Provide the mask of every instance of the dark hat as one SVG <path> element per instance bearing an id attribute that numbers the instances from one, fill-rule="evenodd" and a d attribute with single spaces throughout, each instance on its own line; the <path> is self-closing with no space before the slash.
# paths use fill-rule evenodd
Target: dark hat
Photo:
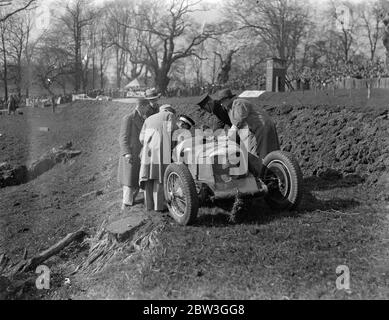
<path id="1" fill-rule="evenodd" d="M 149 106 L 150 104 L 148 100 L 146 98 L 142 97 L 137 97 L 136 100 L 136 104 L 139 106 Z"/>
<path id="2" fill-rule="evenodd" d="M 150 100 L 152 100 L 160 98 L 161 94 L 154 88 L 150 88 L 152 89 L 147 89 L 145 92 L 145 99 Z"/>
<path id="3" fill-rule="evenodd" d="M 236 96 L 237 95 L 234 95 L 230 89 L 221 89 L 223 90 L 219 90 L 213 98 L 216 100 L 220 101 L 226 99 L 230 99 Z"/>
<path id="4" fill-rule="evenodd" d="M 206 93 L 204 94 L 199 97 L 194 98 L 192 101 L 193 104 L 196 105 L 200 105 L 198 106 L 202 107 L 207 103 L 210 98 L 211 100 L 211 97 L 207 94 L 209 93 Z"/>
<path id="5" fill-rule="evenodd" d="M 184 115 L 180 115 L 179 118 L 179 120 L 184 122 L 190 125 L 191 126 L 195 126 L 195 123 L 193 119 L 192 119 L 188 116 Z"/>

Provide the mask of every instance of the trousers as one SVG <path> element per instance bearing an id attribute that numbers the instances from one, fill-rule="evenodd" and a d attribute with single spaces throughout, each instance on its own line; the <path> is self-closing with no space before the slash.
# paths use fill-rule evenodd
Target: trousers
<path id="1" fill-rule="evenodd" d="M 160 184 L 158 180 L 147 180 L 149 181 L 145 181 L 144 188 L 144 197 L 146 210 L 149 210 L 162 211 L 166 209 L 165 199 L 163 185 L 161 182 Z"/>
<path id="2" fill-rule="evenodd" d="M 139 192 L 139 188 L 133 187 L 123 186 L 123 199 L 122 203 L 126 205 L 134 205 L 134 202 Z"/>

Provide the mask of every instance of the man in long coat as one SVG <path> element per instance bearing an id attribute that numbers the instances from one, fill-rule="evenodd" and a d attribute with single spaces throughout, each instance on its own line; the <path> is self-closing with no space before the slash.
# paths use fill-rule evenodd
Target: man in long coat
<path id="1" fill-rule="evenodd" d="M 163 185 L 163 179 L 166 168 L 171 163 L 172 149 L 172 132 L 176 129 L 175 110 L 169 105 L 164 105 L 159 108 L 159 112 L 146 119 L 143 125 L 139 138 L 143 146 L 141 154 L 141 161 L 139 181 L 141 186 L 144 190 L 146 210 L 164 211 L 166 208 Z"/>
<path id="2" fill-rule="evenodd" d="M 118 182 L 123 186 L 123 194 L 122 209 L 124 210 L 126 207 L 134 205 L 135 199 L 139 191 L 140 154 L 142 146 L 139 140 L 139 136 L 144 122 L 151 111 L 150 103 L 145 98 L 139 98 L 135 110 L 125 116 L 122 121 L 119 137 L 120 153 L 118 172 Z"/>

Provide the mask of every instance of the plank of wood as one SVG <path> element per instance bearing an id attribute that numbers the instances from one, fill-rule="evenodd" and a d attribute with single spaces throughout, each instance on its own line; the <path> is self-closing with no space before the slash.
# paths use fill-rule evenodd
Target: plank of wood
<path id="1" fill-rule="evenodd" d="M 38 266 L 51 257 L 59 252 L 73 242 L 81 239 L 87 235 L 84 229 L 81 229 L 77 231 L 69 234 L 58 242 L 46 250 L 31 258 L 26 261 L 26 263 L 22 269 L 23 272 L 34 270 Z"/>

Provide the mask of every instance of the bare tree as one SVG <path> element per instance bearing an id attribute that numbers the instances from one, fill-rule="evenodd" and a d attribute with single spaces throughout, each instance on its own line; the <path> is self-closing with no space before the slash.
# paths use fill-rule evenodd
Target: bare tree
<path id="1" fill-rule="evenodd" d="M 278 56 L 278 58 L 286 60 L 288 65 L 296 53 L 297 48 L 305 32 L 309 22 L 308 15 L 308 10 L 306 5 L 297 0 L 249 0 L 245 1 L 237 0 L 230 0 L 226 3 L 225 10 L 226 18 L 230 23 L 235 22 L 235 28 L 249 30 L 265 44 L 273 54 Z"/>
<path id="2" fill-rule="evenodd" d="M 3 20 L 0 24 L 1 49 L 3 66 L 3 75 L 2 80 L 3 78 L 4 91 L 5 101 L 9 100 L 8 99 L 8 61 L 7 56 L 8 58 L 8 52 L 7 43 L 8 39 L 7 37 L 9 29 L 9 25 L 7 20 Z"/>
<path id="3" fill-rule="evenodd" d="M 197 52 L 198 46 L 213 35 L 213 31 L 209 25 L 203 28 L 195 22 L 191 14 L 196 11 L 200 11 L 199 4 L 200 1 L 195 2 L 188 0 L 172 0 L 167 3 L 154 0 L 143 1 L 138 7 L 134 7 L 133 14 L 136 20 L 129 24 L 124 25 L 141 33 L 140 34 L 139 40 L 146 52 L 145 58 L 130 57 L 131 63 L 138 63 L 146 65 L 153 73 L 155 81 L 156 87 L 163 92 L 165 92 L 170 81 L 169 74 L 170 70 L 175 63 L 181 59 L 191 56 L 198 56 L 199 59 L 204 59 Z"/>
<path id="4" fill-rule="evenodd" d="M 237 49 L 230 49 L 225 57 L 223 57 L 220 53 L 215 51 L 215 55 L 219 56 L 221 68 L 220 66 L 220 71 L 217 77 L 217 82 L 220 84 L 224 84 L 228 81 L 229 77 L 229 73 L 231 69 L 232 59 L 233 55 L 239 50 Z"/>
<path id="5" fill-rule="evenodd" d="M 35 50 L 35 57 L 34 61 L 35 65 L 35 75 L 40 85 L 44 88 L 51 94 L 53 94 L 51 87 L 55 83 L 61 83 L 62 78 L 67 76 L 73 73 L 74 62 L 71 57 L 71 52 L 64 48 L 56 33 L 52 32 L 41 38 L 40 41 Z"/>
<path id="6" fill-rule="evenodd" d="M 28 50 L 31 30 L 32 28 L 32 21 L 30 16 L 28 13 L 11 16 L 8 21 L 10 27 L 9 28 L 8 36 L 9 38 L 9 49 L 8 54 L 10 59 L 12 59 L 12 62 L 15 67 L 15 81 L 17 92 L 20 98 L 25 73 L 28 73 L 28 66 L 26 66 L 26 62 L 28 63 L 27 57 L 28 53 L 26 50 Z"/>
<path id="7" fill-rule="evenodd" d="M 26 10 L 33 6 L 36 2 L 36 0 L 29 0 L 25 1 L 22 1 L 15 5 L 12 1 L 4 2 L 3 0 L 0 4 L 0 29 L 1 47 L 3 62 L 3 77 L 5 100 L 9 99 L 8 98 L 8 65 L 7 54 L 8 56 L 7 47 L 7 36 L 9 35 L 5 34 L 11 30 L 7 24 L 8 20 L 13 17 L 13 16 Z"/>
<path id="8" fill-rule="evenodd" d="M 28 1 L 23 1 L 15 6 L 12 3 L 12 1 L 4 1 L 0 2 L 1 15 L 0 16 L 0 22 L 3 22 L 15 15 L 27 9 L 37 2 L 36 0 L 26 0 Z M 11 9 L 7 10 L 5 10 L 9 8 Z"/>
<path id="9" fill-rule="evenodd" d="M 144 48 L 140 39 L 142 32 L 128 26 L 136 23 L 135 19 L 134 10 L 135 4 L 131 1 L 115 1 L 115 3 L 109 4 L 109 18 L 107 24 L 107 31 L 115 52 L 116 64 L 116 69 L 117 87 L 120 87 L 122 78 L 124 77 L 128 80 L 132 80 L 140 76 L 144 70 L 145 65 L 143 62 L 146 53 Z"/>
<path id="10" fill-rule="evenodd" d="M 97 54 L 99 73 L 100 81 L 100 89 L 103 90 L 105 86 L 105 74 L 106 70 L 109 60 L 109 53 L 110 43 L 108 39 L 107 30 L 103 27 L 98 30 L 97 37 Z"/>
<path id="11" fill-rule="evenodd" d="M 361 21 L 361 26 L 364 30 L 364 36 L 368 39 L 369 43 L 370 55 L 370 60 L 373 61 L 377 50 L 378 41 L 382 36 L 382 28 L 381 23 L 383 11 L 382 5 L 379 1 L 375 0 L 371 0 L 363 3 L 362 2 L 358 8 L 359 13 L 359 17 Z"/>
<path id="12" fill-rule="evenodd" d="M 349 62 L 351 58 L 351 48 L 355 41 L 355 37 L 354 39 L 357 24 L 356 23 L 356 19 L 354 19 L 353 14 L 354 7 L 349 3 L 340 4 L 332 0 L 332 6 L 330 10 L 330 13 L 334 20 L 339 30 L 332 30 L 331 35 L 339 44 L 337 51 L 342 53 L 342 58 L 344 62 Z M 348 17 L 346 22 L 344 14 L 345 16 L 344 10 L 346 10 Z M 343 10 L 339 10 L 340 6 L 344 8 Z"/>
<path id="13" fill-rule="evenodd" d="M 96 15 L 96 13 L 91 4 L 89 0 L 75 0 L 67 3 L 64 9 L 64 13 L 60 18 L 59 24 L 56 28 L 65 28 L 65 32 L 68 37 L 68 42 L 72 49 L 72 53 L 74 61 L 74 78 L 75 80 L 74 89 L 77 93 L 80 89 L 84 79 L 83 75 L 83 59 L 85 55 L 83 57 L 82 46 L 86 37 L 85 32 L 87 26 L 91 25 Z M 87 65 L 88 59 L 88 55 L 84 61 L 84 65 Z M 83 86 L 86 86 L 84 82 Z"/>

